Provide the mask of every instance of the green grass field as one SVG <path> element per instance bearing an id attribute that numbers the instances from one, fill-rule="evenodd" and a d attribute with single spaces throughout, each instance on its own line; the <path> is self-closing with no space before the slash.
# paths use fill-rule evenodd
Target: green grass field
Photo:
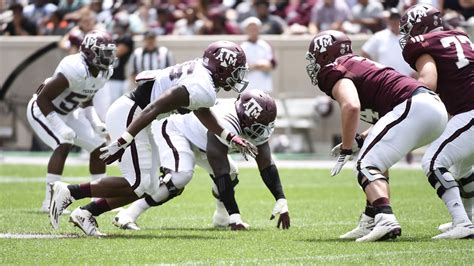
<path id="1" fill-rule="evenodd" d="M 328 169 L 318 170 L 303 169 L 297 170 L 279 169 L 289 204 L 292 227 L 286 231 L 276 229 L 276 221 L 268 221 L 275 202 L 261 180 L 257 170 L 242 168 L 236 194 L 243 219 L 251 225 L 251 230 L 237 232 L 215 229 L 210 226 L 214 207 L 214 200 L 210 192 L 211 180 L 203 171 L 199 170 L 181 196 L 160 207 L 149 210 L 138 222 L 143 230 L 136 232 L 128 232 L 117 229 L 110 223 L 115 213 L 107 213 L 98 217 L 100 229 L 109 236 L 102 238 L 92 238 L 83 236 L 82 232 L 67 222 L 68 216 L 61 217 L 61 228 L 57 231 L 51 229 L 47 215 L 38 211 L 44 192 L 44 185 L 38 177 L 44 176 L 45 170 L 44 166 L 10 165 L 0 164 L 0 234 L 61 234 L 78 236 L 73 238 L 49 239 L 12 239 L 0 238 L 0 264 L 172 264 L 176 263 L 199 264 L 386 264 L 420 264 L 471 265 L 474 260 L 474 240 L 442 241 L 432 241 L 431 237 L 437 234 L 437 225 L 448 221 L 449 217 L 443 205 L 420 171 L 406 170 L 395 170 L 391 171 L 392 205 L 402 227 L 402 236 L 395 241 L 374 243 L 357 243 L 338 240 L 338 236 L 354 227 L 364 204 L 363 195 L 351 171 L 347 170 L 337 177 L 330 178 Z M 87 167 L 67 166 L 64 175 L 68 177 L 84 177 L 88 175 Z M 111 167 L 108 174 L 118 174 L 118 169 Z M 73 207 L 84 204 L 87 200 L 74 203 Z"/>

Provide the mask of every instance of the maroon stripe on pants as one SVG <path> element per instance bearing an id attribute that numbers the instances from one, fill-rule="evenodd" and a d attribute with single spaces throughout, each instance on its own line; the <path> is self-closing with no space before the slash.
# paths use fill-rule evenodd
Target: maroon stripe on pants
<path id="1" fill-rule="evenodd" d="M 133 165 L 136 179 L 134 184 L 132 185 L 132 189 L 134 190 L 140 185 L 141 181 L 141 173 L 139 163 L 138 154 L 136 144 L 134 140 L 133 140 L 130 145 L 132 160 Z M 128 114 L 126 126 L 128 127 L 131 122 L 132 122 L 134 114 L 138 106 L 139 105 L 135 103 L 130 110 L 129 114 Z"/>
<path id="2" fill-rule="evenodd" d="M 34 101 L 31 106 L 31 114 L 34 120 L 38 122 L 43 129 L 55 140 L 58 145 L 60 145 L 60 141 L 59 140 L 54 134 L 39 118 L 35 117 L 33 109 L 33 107 L 36 102 L 37 101 Z"/>
<path id="3" fill-rule="evenodd" d="M 437 150 L 434 154 L 430 162 L 430 168 L 429 166 L 430 171 L 434 171 L 434 164 L 438 156 L 446 145 L 453 141 L 457 138 L 463 133 L 468 130 L 473 126 L 474 126 L 474 119 L 471 119 L 471 121 L 463 127 L 455 131 L 450 137 L 443 141 L 441 145 L 439 146 Z"/>
<path id="4" fill-rule="evenodd" d="M 177 150 L 171 141 L 171 140 L 167 132 L 166 133 L 166 128 L 168 121 L 169 120 L 165 120 L 163 123 L 162 128 L 162 134 L 165 140 L 168 145 L 172 150 L 175 161 L 175 169 L 176 173 L 178 171 L 179 163 L 179 154 Z"/>
<path id="5" fill-rule="evenodd" d="M 399 118 L 392 122 L 387 125 L 374 139 L 368 146 L 367 148 L 361 156 L 357 163 L 357 169 L 360 170 L 360 163 L 361 161 L 372 148 L 387 134 L 389 130 L 395 126 L 403 121 L 407 116 L 411 108 L 411 98 L 407 100 L 407 104 L 406 108 L 404 112 Z"/>

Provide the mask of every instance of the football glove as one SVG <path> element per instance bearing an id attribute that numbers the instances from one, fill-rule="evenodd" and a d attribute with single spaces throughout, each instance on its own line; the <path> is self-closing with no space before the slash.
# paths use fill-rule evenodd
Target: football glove
<path id="1" fill-rule="evenodd" d="M 76 136 L 76 134 L 73 129 L 72 129 L 64 123 L 64 121 L 60 119 L 56 112 L 52 111 L 46 117 L 47 120 L 51 127 L 52 127 L 53 131 L 58 132 L 65 142 L 70 143 L 74 143 L 74 139 Z"/>
<path id="2" fill-rule="evenodd" d="M 352 160 L 352 150 L 350 149 L 341 149 L 341 150 L 336 163 L 332 170 L 331 171 L 331 176 L 335 176 L 336 175 L 340 172 L 347 161 Z"/>
<path id="3" fill-rule="evenodd" d="M 245 230 L 249 228 L 250 226 L 242 221 L 240 214 L 237 213 L 235 214 L 230 215 L 229 220 L 229 226 L 231 230 Z"/>
<path id="4" fill-rule="evenodd" d="M 280 228 L 280 224 L 282 229 L 289 229 L 290 225 L 290 218 L 288 210 L 287 200 L 283 198 L 277 200 L 272 212 L 272 216 L 271 214 L 270 220 L 273 220 L 277 214 L 279 214 L 279 218 L 277 224 L 277 228 Z"/>
<path id="5" fill-rule="evenodd" d="M 86 117 L 87 118 L 94 129 L 94 131 L 100 135 L 101 137 L 106 138 L 108 135 L 105 124 L 102 122 L 93 106 L 89 106 L 83 109 Z"/>
<path id="6" fill-rule="evenodd" d="M 354 155 L 358 153 L 362 147 L 364 142 L 364 140 L 360 134 L 356 134 L 355 139 L 355 141 L 352 146 L 351 151 L 352 149 L 352 154 Z M 339 156 L 341 151 L 342 143 L 339 143 L 331 149 L 331 154 L 333 157 L 337 157 Z"/>
<path id="7" fill-rule="evenodd" d="M 124 132 L 121 137 L 107 146 L 100 148 L 101 154 L 99 157 L 101 159 L 107 164 L 110 164 L 117 160 L 119 160 L 120 161 L 123 154 L 128 145 L 133 141 L 133 137 L 130 133 L 126 132 Z"/>
<path id="8" fill-rule="evenodd" d="M 258 153 L 258 151 L 257 147 L 248 141 L 233 133 L 229 131 L 224 129 L 221 134 L 221 138 L 227 140 L 233 148 L 236 148 L 243 156 L 245 160 L 248 160 L 248 156 L 255 158 Z"/>

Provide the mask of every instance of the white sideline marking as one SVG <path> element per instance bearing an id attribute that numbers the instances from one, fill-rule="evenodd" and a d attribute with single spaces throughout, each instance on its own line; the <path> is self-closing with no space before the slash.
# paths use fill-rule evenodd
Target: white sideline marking
<path id="1" fill-rule="evenodd" d="M 430 253 L 440 254 L 449 253 L 453 253 L 472 252 L 474 249 L 456 249 L 452 250 L 448 249 L 439 249 L 437 250 L 430 250 L 408 251 L 379 252 L 375 253 L 357 254 L 322 255 L 308 256 L 291 257 L 281 258 L 250 259 L 234 260 L 219 260 L 215 261 L 211 260 L 203 260 L 189 261 L 182 263 L 185 264 L 248 264 L 273 263 L 282 264 L 282 262 L 292 262 L 304 260 L 311 260 L 324 262 L 325 261 L 332 261 L 351 258 L 377 257 L 384 256 L 409 255 L 423 254 Z"/>
<path id="2" fill-rule="evenodd" d="M 43 183 L 47 180 L 46 179 L 45 177 L 30 177 L 32 178 L 18 177 L 4 176 L 0 176 L 0 183 Z M 89 177 L 62 177 L 62 181 L 71 182 L 91 181 L 90 180 L 92 179 Z"/>
<path id="3" fill-rule="evenodd" d="M 67 238 L 77 238 L 78 236 L 79 235 L 67 234 L 32 234 L 24 233 L 26 234 L 12 233 L 0 233 L 0 238 L 7 239 L 48 239 Z"/>

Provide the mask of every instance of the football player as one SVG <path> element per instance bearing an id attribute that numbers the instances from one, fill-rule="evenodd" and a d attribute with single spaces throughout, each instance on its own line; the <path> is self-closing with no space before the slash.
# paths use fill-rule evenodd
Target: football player
<path id="1" fill-rule="evenodd" d="M 469 38 L 466 33 L 456 30 L 443 31 L 443 23 L 440 11 L 430 5 L 418 4 L 409 8 L 401 18 L 400 29 L 402 36 L 400 42 L 405 60 L 412 68 L 418 72 L 419 80 L 434 92 L 438 93 L 451 117 L 443 134 L 429 146 L 422 160 L 422 165 L 429 182 L 446 205 L 452 219 L 451 223 L 440 226 L 441 233 L 432 239 L 459 239 L 474 236 L 473 216 L 474 206 L 474 174 L 473 170 L 474 160 L 474 45 Z"/>
<path id="2" fill-rule="evenodd" d="M 116 59 L 115 53 L 116 47 L 110 35 L 101 31 L 93 31 L 86 35 L 80 46 L 80 52 L 63 58 L 55 70 L 54 75 L 44 81 L 30 100 L 27 109 L 27 118 L 33 130 L 41 140 L 54 150 L 48 164 L 46 180 L 46 187 L 45 198 L 41 208 L 42 212 L 48 212 L 51 194 L 49 183 L 53 183 L 61 179 L 65 161 L 73 144 L 77 145 L 90 153 L 90 171 L 93 181 L 105 176 L 105 165 L 99 158 L 100 153 L 99 148 L 104 146 L 107 134 L 105 125 L 99 118 L 92 104 L 92 99 L 97 91 L 102 88 L 111 75 L 113 70 L 112 66 Z"/>
<path id="3" fill-rule="evenodd" d="M 135 202 L 128 208 L 118 213 L 113 222 L 118 228 L 133 230 L 139 230 L 136 221 L 139 216 L 150 207 L 161 205 L 181 193 L 184 187 L 173 192 L 169 188 L 174 186 L 169 177 L 171 169 L 177 172 L 192 173 L 196 164 L 204 168 L 210 175 L 214 182 L 212 190 L 213 194 L 216 198 L 216 209 L 213 216 L 213 225 L 219 227 L 229 227 L 233 230 L 247 229 L 248 225 L 242 221 L 239 209 L 234 196 L 234 188 L 238 181 L 237 177 L 238 171 L 234 162 L 227 154 L 237 151 L 203 126 L 195 115 L 189 114 L 181 116 L 173 116 L 153 127 L 155 132 L 160 154 L 161 167 L 165 170 L 157 198 L 148 196 Z M 277 168 L 272 160 L 268 140 L 273 131 L 274 123 L 277 113 L 275 101 L 267 94 L 259 90 L 250 90 L 242 93 L 238 100 L 233 99 L 221 100 L 211 109 L 218 115 L 219 121 L 226 129 L 242 137 L 257 146 L 259 151 L 256 160 L 262 179 L 276 200 L 272 215 L 272 217 L 280 213 L 277 226 L 287 230 L 290 225 L 290 220 L 287 203 L 280 180 Z M 189 182 L 192 176 L 188 175 L 185 183 Z"/>
<path id="4" fill-rule="evenodd" d="M 134 91 L 121 97 L 109 108 L 106 119 L 106 125 L 112 139 L 117 139 L 102 149 L 101 157 L 108 165 L 118 159 L 123 177 L 109 177 L 97 182 L 78 185 L 68 185 L 59 181 L 54 184 L 50 212 L 50 220 L 54 229 L 59 227 L 59 216 L 65 208 L 74 200 L 92 196 L 104 198 L 71 212 L 71 221 L 81 228 L 88 234 L 100 234 L 90 221 L 96 216 L 102 213 L 129 203 L 145 195 L 153 195 L 157 190 L 159 186 L 158 178 L 155 179 L 157 155 L 156 145 L 151 132 L 151 122 L 164 118 L 173 112 L 182 113 L 193 112 L 208 129 L 240 148 L 241 152 L 253 156 L 257 152 L 254 146 L 228 130 L 221 127 L 209 108 L 215 104 L 216 94 L 220 88 L 242 92 L 246 87 L 248 83 L 245 79 L 245 75 L 248 70 L 246 64 L 246 58 L 242 49 L 237 44 L 226 41 L 218 41 L 211 44 L 205 49 L 203 57 L 157 71 L 145 71 L 136 76 L 138 86 Z M 184 182 L 192 173 L 177 172 L 172 168 L 172 181 L 178 189 L 184 187 Z"/>
<path id="5" fill-rule="evenodd" d="M 321 90 L 338 102 L 341 110 L 342 142 L 332 150 L 339 156 L 330 176 L 336 176 L 348 160 L 358 151 L 357 164 L 358 181 L 366 195 L 367 205 L 357 228 L 340 237 L 344 239 L 354 239 L 358 242 L 366 242 L 390 239 L 401 235 L 401 227 L 393 213 L 390 202 L 388 178 L 382 174 L 412 150 L 427 144 L 439 137 L 447 122 L 447 113 L 445 107 L 436 94 L 414 79 L 400 74 L 394 70 L 352 53 L 351 41 L 344 33 L 330 30 L 321 32 L 314 37 L 309 46 L 307 71 L 313 85 L 318 85 Z M 359 119 L 372 124 L 371 128 L 359 136 L 355 135 L 359 124 Z"/>

